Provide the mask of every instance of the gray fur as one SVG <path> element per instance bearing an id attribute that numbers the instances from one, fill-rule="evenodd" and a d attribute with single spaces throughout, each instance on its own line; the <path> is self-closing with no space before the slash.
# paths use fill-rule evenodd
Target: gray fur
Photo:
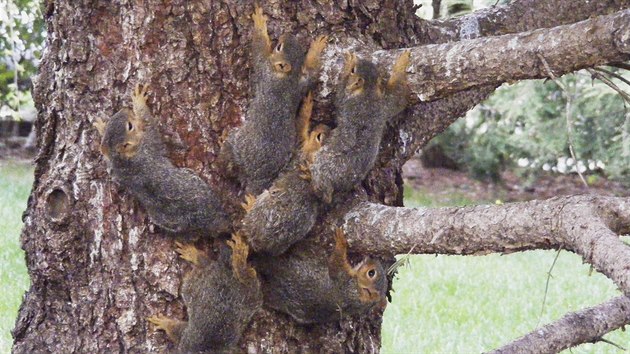
<path id="1" fill-rule="evenodd" d="M 249 244 L 253 251 L 266 253 L 270 255 L 279 255 L 283 253 L 292 245 L 306 236 L 315 223 L 322 203 L 311 190 L 310 182 L 301 178 L 299 169 L 294 168 L 283 173 L 274 183 L 272 187 L 258 196 L 252 209 L 247 213 L 242 222 L 242 230 L 247 237 Z"/>
<path id="2" fill-rule="evenodd" d="M 216 261 L 211 261 L 203 257 L 201 264 L 193 269 L 184 279 L 182 287 L 182 297 L 188 313 L 188 321 L 182 331 L 177 348 L 180 353 L 203 353 L 232 352 L 239 341 L 243 332 L 248 325 L 252 317 L 262 305 L 262 296 L 259 282 L 251 282 L 246 285 L 238 281 L 234 275 L 230 262 L 229 251 L 225 245 L 221 250 L 221 257 Z"/>
<path id="3" fill-rule="evenodd" d="M 255 52 L 261 50 L 254 46 L 252 55 L 253 67 L 252 80 L 253 95 L 244 124 L 229 135 L 222 152 L 222 160 L 227 160 L 234 165 L 231 174 L 236 174 L 248 193 L 257 195 L 270 186 L 281 170 L 290 160 L 292 151 L 296 144 L 296 127 L 295 118 L 299 104 L 312 82 L 310 78 L 300 77 L 305 57 L 305 50 L 293 36 L 285 36 L 282 40 L 284 44 L 280 55 L 291 64 L 292 69 L 287 75 L 280 77 L 274 72 L 270 59 Z"/>
<path id="4" fill-rule="evenodd" d="M 129 158 L 116 152 L 116 147 L 125 141 L 128 121 L 134 113 L 130 110 L 124 109 L 115 114 L 107 124 L 102 143 L 109 151 L 108 159 L 113 180 L 135 197 L 146 210 L 152 222 L 166 231 L 186 236 L 213 235 L 229 232 L 231 228 L 231 223 L 227 214 L 222 208 L 222 203 L 214 191 L 200 178 L 189 170 L 175 167 L 165 155 L 165 148 L 160 136 L 150 117 L 142 117 L 146 125 L 140 144 L 135 154 Z"/>
<path id="5" fill-rule="evenodd" d="M 333 269 L 332 265 L 324 255 L 325 251 L 321 246 L 305 243 L 297 244 L 286 253 L 278 257 L 260 259 L 257 269 L 261 272 L 262 286 L 265 306 L 269 307 L 289 315 L 301 324 L 318 323 L 337 321 L 343 317 L 363 314 L 379 303 L 368 303 L 360 301 L 360 290 L 356 278 L 352 277 L 341 269 Z M 384 300 L 387 289 L 387 280 L 382 266 L 377 262 L 380 278 L 377 286 L 379 294 Z"/>
<path id="6" fill-rule="evenodd" d="M 406 105 L 406 97 L 404 92 L 387 92 L 379 93 L 379 88 L 383 87 L 377 67 L 367 60 L 359 60 L 356 69 L 358 76 L 364 78 L 364 87 L 361 93 L 354 95 L 349 95 L 347 91 L 348 77 L 342 78 L 338 86 L 335 101 L 337 112 L 337 127 L 333 129 L 325 146 L 315 154 L 315 159 L 310 168 L 312 175 L 312 185 L 317 194 L 326 202 L 330 204 L 334 192 L 346 192 L 351 190 L 362 181 L 373 166 L 379 151 L 382 135 L 388 120 L 403 110 Z"/>

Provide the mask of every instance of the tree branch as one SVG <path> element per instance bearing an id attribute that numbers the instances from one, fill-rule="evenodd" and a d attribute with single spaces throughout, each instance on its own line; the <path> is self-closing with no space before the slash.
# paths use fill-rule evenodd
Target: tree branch
<path id="1" fill-rule="evenodd" d="M 600 305 L 577 312 L 568 314 L 561 319 L 534 331 L 492 352 L 493 354 L 512 353 L 556 353 L 583 343 L 600 341 L 605 334 L 622 327 L 630 322 L 630 299 L 624 296 L 620 296 Z"/>
<path id="2" fill-rule="evenodd" d="M 539 28 L 549 28 L 585 20 L 591 17 L 609 14 L 630 7 L 630 0 L 575 1 L 571 0 L 556 1 L 538 0 L 516 0 L 505 6 L 496 6 L 478 11 L 470 15 L 449 19 L 445 21 L 421 21 L 414 27 L 416 35 L 409 39 L 410 46 L 458 41 L 463 27 L 478 24 L 480 36 L 496 35 L 535 30 Z M 476 87 L 433 102 L 416 104 L 399 124 L 396 132 L 400 137 L 400 149 L 387 152 L 387 146 L 382 146 L 381 150 L 386 152 L 381 158 L 387 161 L 394 156 L 401 156 L 401 161 L 405 161 L 430 140 L 479 103 L 487 98 L 495 89 L 496 85 L 492 84 L 484 86 Z"/>
<path id="3" fill-rule="evenodd" d="M 630 10 L 624 10 L 611 15 L 598 17 L 573 24 L 496 37 L 487 37 L 452 43 L 411 48 L 412 60 L 410 83 L 413 92 L 423 101 L 432 100 L 476 86 L 489 85 L 499 85 L 507 81 L 546 78 L 549 74 L 540 61 L 538 54 L 544 55 L 554 73 L 560 75 L 580 69 L 630 59 Z M 402 50 L 375 51 L 374 59 L 383 63 L 392 63 Z"/>
<path id="4" fill-rule="evenodd" d="M 558 0 L 554 1 L 540 0 L 515 0 L 508 5 L 487 7 L 468 15 L 442 20 L 425 21 L 424 26 L 418 26 L 421 30 L 418 34 L 420 38 L 428 38 L 432 40 L 420 44 L 439 43 L 458 40 L 500 35 L 527 31 L 539 28 L 548 28 L 578 22 L 593 16 L 608 14 L 625 9 L 630 8 L 630 0 L 608 0 L 592 1 Z"/>
<path id="5" fill-rule="evenodd" d="M 351 248 L 361 253 L 385 255 L 405 254 L 411 251 L 415 254 L 433 253 L 442 254 L 479 255 L 498 252 L 503 253 L 537 249 L 564 249 L 578 253 L 589 263 L 612 280 L 626 295 L 630 295 L 630 271 L 626 268 L 630 261 L 630 247 L 620 240 L 616 233 L 628 231 L 630 224 L 630 199 L 613 197 L 576 196 L 501 205 L 486 205 L 456 208 L 452 207 L 435 209 L 394 207 L 368 203 L 359 204 L 346 214 L 344 226 Z"/>

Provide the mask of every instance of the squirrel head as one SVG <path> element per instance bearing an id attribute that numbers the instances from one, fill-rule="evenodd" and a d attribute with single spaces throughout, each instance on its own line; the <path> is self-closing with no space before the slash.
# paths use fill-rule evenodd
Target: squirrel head
<path id="1" fill-rule="evenodd" d="M 113 156 L 127 158 L 132 158 L 136 153 L 140 145 L 144 131 L 144 123 L 142 119 L 135 116 L 131 109 L 125 108 L 117 112 L 114 116 L 110 118 L 102 132 L 101 151 L 108 159 Z M 104 125 L 101 121 L 100 126 Z"/>
<path id="2" fill-rule="evenodd" d="M 280 77 L 285 77 L 289 75 L 297 75 L 299 74 L 304 61 L 305 50 L 293 35 L 284 34 L 279 39 L 277 44 L 272 50 L 271 56 L 270 58 L 273 71 Z"/>
<path id="3" fill-rule="evenodd" d="M 355 54 L 347 53 L 344 68 L 341 79 L 342 87 L 346 97 L 350 97 L 361 94 L 367 91 L 377 90 L 379 85 L 379 74 L 378 70 L 374 64 L 368 60 L 358 59 Z"/>
<path id="4" fill-rule="evenodd" d="M 365 303 L 382 303 L 385 298 L 387 289 L 387 279 L 385 271 L 379 261 L 369 258 L 367 258 L 355 267 L 357 282 L 360 293 L 360 300 Z"/>

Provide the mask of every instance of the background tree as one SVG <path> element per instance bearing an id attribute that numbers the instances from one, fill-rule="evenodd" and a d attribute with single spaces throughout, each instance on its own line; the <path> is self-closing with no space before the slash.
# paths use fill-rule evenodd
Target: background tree
<path id="1" fill-rule="evenodd" d="M 0 56 L 0 116 L 12 115 L 16 118 L 20 118 L 16 110 L 26 103 L 32 103 L 27 91 L 30 86 L 28 78 L 35 73 L 41 53 L 45 32 L 43 19 L 39 13 L 38 3 L 28 0 L 1 0 L 0 5 Z"/>
<path id="2" fill-rule="evenodd" d="M 152 84 L 151 107 L 171 145 L 171 157 L 176 165 L 191 168 L 228 197 L 241 198 L 237 189 L 219 178 L 215 162 L 221 135 L 239 124 L 247 106 L 248 44 L 252 2 L 145 2 L 131 3 L 47 1 L 44 14 L 49 30 L 47 49 L 33 93 L 39 113 L 37 166 L 22 237 L 32 284 L 21 308 L 14 332 L 14 352 L 64 352 L 159 351 L 168 347 L 164 334 L 153 332 L 144 318 L 159 313 L 183 319 L 185 311 L 177 295 L 185 267 L 175 256 L 172 239 L 155 231 L 137 202 L 111 182 L 98 149 L 98 136 L 90 123 L 129 104 L 129 94 L 137 81 Z M 412 1 L 323 2 L 303 1 L 261 4 L 269 16 L 272 37 L 289 30 L 300 35 L 305 43 L 320 33 L 334 37 L 324 55 L 324 71 L 315 109 L 317 120 L 331 122 L 334 116 L 330 100 L 344 50 L 352 50 L 373 58 L 385 69 L 400 52 L 395 48 L 412 47 L 411 86 L 419 101 L 386 130 L 377 164 L 357 192 L 333 208 L 309 237 L 324 244 L 330 243 L 329 223 L 343 224 L 355 255 L 370 253 L 388 259 L 399 253 L 477 254 L 563 248 L 574 251 L 615 282 L 626 296 L 630 294 L 629 249 L 616 235 L 629 229 L 628 200 L 608 197 L 573 197 L 489 207 L 447 208 L 429 210 L 402 208 L 401 166 L 420 147 L 485 98 L 502 82 L 561 75 L 577 69 L 629 60 L 630 4 L 627 0 L 575 1 L 522 0 L 446 21 L 427 21 L 416 18 Z M 381 313 L 315 326 L 298 326 L 283 314 L 262 310 L 253 320 L 242 342 L 242 348 L 252 352 L 280 351 L 378 352 Z M 594 340 L 630 321 L 630 308 L 624 296 L 581 314 L 581 323 L 569 320 L 552 324 L 543 344 L 535 334 L 512 344 L 547 352 Z"/>

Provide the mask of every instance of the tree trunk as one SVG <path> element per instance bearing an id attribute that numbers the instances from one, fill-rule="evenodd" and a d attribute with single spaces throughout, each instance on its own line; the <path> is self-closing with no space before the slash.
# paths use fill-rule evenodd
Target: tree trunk
<path id="1" fill-rule="evenodd" d="M 32 283 L 21 307 L 14 332 L 14 352 L 155 352 L 172 348 L 163 332 L 156 332 L 145 318 L 158 313 L 183 320 L 186 315 L 179 293 L 183 274 L 189 269 L 176 255 L 172 238 L 155 231 L 142 207 L 127 193 L 112 182 L 98 148 L 100 139 L 91 124 L 99 117 L 106 118 L 129 103 L 134 83 L 151 84 L 149 105 L 171 147 L 169 155 L 177 166 L 190 168 L 229 198 L 242 198 L 238 189 L 220 178 L 215 162 L 221 136 L 242 122 L 248 103 L 249 34 L 252 24 L 253 1 L 145 1 L 141 2 L 69 1 L 48 2 L 45 15 L 49 31 L 47 47 L 35 84 L 34 97 L 39 113 L 37 132 L 39 138 L 34 185 L 24 217 L 25 225 L 21 238 Z M 305 46 L 318 34 L 333 32 L 339 42 L 351 37 L 380 49 L 387 43 L 388 31 L 397 27 L 395 14 L 412 12 L 410 2 L 377 1 L 372 4 L 351 6 L 301 1 L 260 4 L 269 16 L 270 35 L 275 39 L 283 32 L 297 33 Z M 299 326 L 279 312 L 263 310 L 256 315 L 242 341 L 241 348 L 250 352 L 294 352 L 298 350 L 336 352 L 379 352 L 381 312 L 321 325 Z M 366 189 L 372 200 L 401 206 L 402 199 L 400 169 L 378 171 Z M 316 104 L 316 117 L 332 117 L 327 95 Z"/>

